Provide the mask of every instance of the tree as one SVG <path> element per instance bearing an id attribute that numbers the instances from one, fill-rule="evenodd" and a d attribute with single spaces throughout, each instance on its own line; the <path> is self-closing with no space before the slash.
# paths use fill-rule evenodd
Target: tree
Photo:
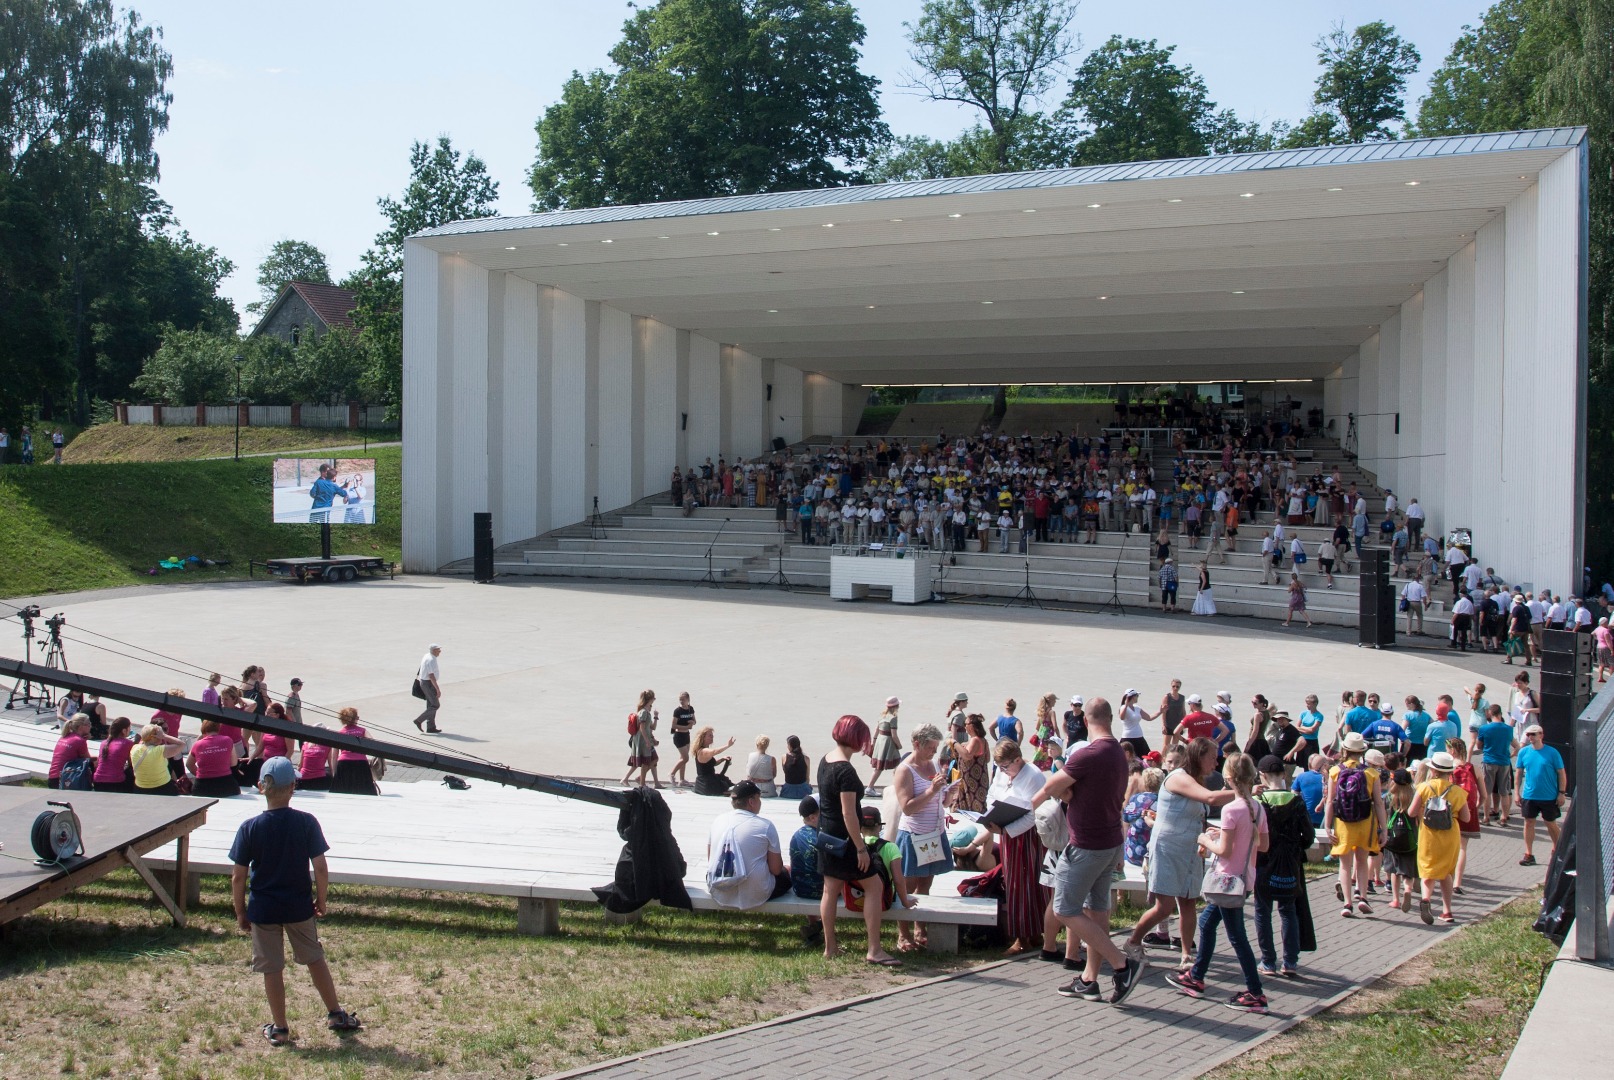
<path id="1" fill-rule="evenodd" d="M 1545 65 L 1545 58 L 1538 55 L 1543 36 L 1527 32 L 1542 5 L 1541 0 L 1503 0 L 1484 13 L 1477 28 L 1466 24 L 1441 66 L 1432 74 L 1429 93 L 1420 104 L 1415 133 L 1424 137 L 1478 132 L 1515 130 L 1529 126 L 1537 76 Z"/>
<path id="2" fill-rule="evenodd" d="M 245 306 L 248 313 L 259 314 L 266 312 L 286 285 L 293 281 L 331 284 L 331 279 L 326 257 L 316 246 L 299 240 L 285 239 L 275 243 L 269 254 L 260 265 L 257 280 L 261 298 Z"/>
<path id="3" fill-rule="evenodd" d="M 1179 67 L 1170 60 L 1175 47 L 1160 47 L 1155 40 L 1122 39 L 1118 34 L 1090 53 L 1075 71 L 1060 116 L 1074 131 L 1078 124 L 1091 130 L 1076 145 L 1076 162 L 1085 165 L 1200 156 L 1206 153 L 1219 124 L 1235 123 L 1218 115 L 1201 78 L 1191 67 Z"/>
<path id="4" fill-rule="evenodd" d="M 662 0 L 627 19 L 621 40 L 610 54 L 616 70 L 573 73 L 557 103 L 537 122 L 538 156 L 528 176 L 537 211 L 821 187 L 850 182 L 854 167 L 890 138 L 876 100 L 877 81 L 857 66 L 865 31 L 850 0 Z"/>
<path id="5" fill-rule="evenodd" d="M 911 37 L 910 58 L 917 67 L 909 85 L 933 100 L 960 103 L 980 111 L 989 136 L 986 171 L 1000 172 L 1015 169 L 1016 143 L 1036 127 L 1026 120 L 1057 78 L 1078 41 L 1070 30 L 1077 6 L 1074 0 L 926 0 L 918 24 L 904 24 Z"/>
<path id="6" fill-rule="evenodd" d="M 384 195 L 377 202 L 387 223 L 363 258 L 361 269 L 342 283 L 355 292 L 354 320 L 370 367 L 362 389 L 364 397 L 388 402 L 395 416 L 401 400 L 402 374 L 402 283 L 404 239 L 416 233 L 455 221 L 495 216 L 499 185 L 488 176 L 485 164 L 473 152 L 463 157 L 447 136 L 439 136 L 434 146 L 416 141 L 410 151 L 410 179 L 400 200 Z"/>
<path id="7" fill-rule="evenodd" d="M 1007 160 L 999 155 L 999 139 L 979 122 L 948 142 L 922 137 L 898 137 L 871 158 L 864 177 L 871 183 L 976 175 L 1007 171 L 1022 171 L 1064 167 L 1072 163 L 1066 132 L 1042 113 L 1025 113 L 1011 131 Z"/>
<path id="8" fill-rule="evenodd" d="M 1380 20 L 1346 31 L 1341 23 L 1317 40 L 1318 59 L 1323 69 L 1316 82 L 1313 114 L 1290 132 L 1287 144 L 1297 146 L 1378 141 L 1397 137 L 1387 125 L 1393 121 L 1405 121 L 1404 93 L 1408 77 L 1417 71 L 1421 58 L 1416 48 Z"/>

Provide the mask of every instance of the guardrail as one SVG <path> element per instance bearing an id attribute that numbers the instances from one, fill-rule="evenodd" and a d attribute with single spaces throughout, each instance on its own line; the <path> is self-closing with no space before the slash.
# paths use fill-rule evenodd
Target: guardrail
<path id="1" fill-rule="evenodd" d="M 1576 869 L 1574 934 L 1576 955 L 1579 960 L 1602 962 L 1610 959 L 1608 905 L 1611 882 L 1614 878 L 1614 683 L 1600 691 L 1574 724 L 1575 754 Z"/>

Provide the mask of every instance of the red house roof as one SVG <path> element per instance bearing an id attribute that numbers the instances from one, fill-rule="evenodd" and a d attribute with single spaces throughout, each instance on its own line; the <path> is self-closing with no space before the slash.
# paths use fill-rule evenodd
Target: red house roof
<path id="1" fill-rule="evenodd" d="M 327 327 L 352 329 L 354 324 L 351 314 L 356 304 L 353 292 L 340 286 L 294 281 L 287 286 L 300 296 Z"/>

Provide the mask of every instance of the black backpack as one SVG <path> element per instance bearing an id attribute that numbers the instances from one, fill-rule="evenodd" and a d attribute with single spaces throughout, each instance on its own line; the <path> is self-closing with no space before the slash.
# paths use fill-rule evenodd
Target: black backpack
<path id="1" fill-rule="evenodd" d="M 1276 804 L 1261 800 L 1267 815 L 1269 835 L 1268 850 L 1257 855 L 1256 891 L 1258 896 L 1281 898 L 1293 896 L 1304 887 L 1304 871 L 1305 853 L 1315 841 L 1315 831 L 1303 800 L 1297 796 Z"/>

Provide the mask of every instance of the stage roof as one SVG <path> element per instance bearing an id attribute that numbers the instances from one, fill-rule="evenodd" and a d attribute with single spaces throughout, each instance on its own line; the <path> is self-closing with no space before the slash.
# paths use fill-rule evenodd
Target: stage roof
<path id="1" fill-rule="evenodd" d="M 1221 380 L 1323 377 L 1343 361 L 1551 162 L 1580 144 L 1584 128 L 1539 130 L 604 208 L 453 223 L 414 238 L 432 249 L 669 324 L 848 384 Z"/>

